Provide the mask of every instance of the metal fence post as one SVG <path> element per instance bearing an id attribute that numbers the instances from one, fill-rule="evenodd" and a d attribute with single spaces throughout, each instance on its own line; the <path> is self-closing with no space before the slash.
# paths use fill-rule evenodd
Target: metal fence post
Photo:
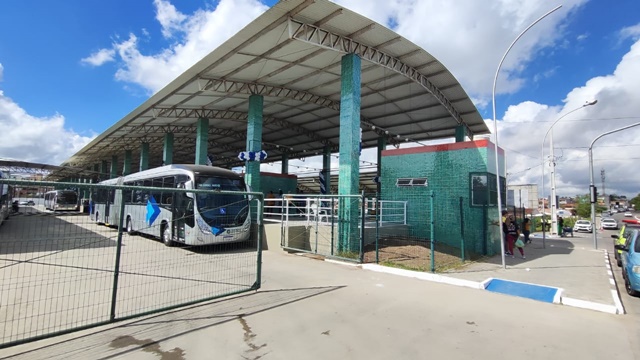
<path id="1" fill-rule="evenodd" d="M 359 260 L 361 264 L 363 262 L 364 254 L 364 248 L 365 230 L 366 204 L 366 199 L 364 193 L 364 191 L 362 191 L 361 196 L 361 222 L 360 241 Z"/>
<path id="2" fill-rule="evenodd" d="M 379 194 L 378 193 L 375 200 L 376 202 L 376 208 L 375 206 L 376 212 L 375 210 L 376 218 L 376 233 L 375 246 L 376 260 L 376 264 L 380 263 L 379 262 L 379 225 L 380 219 L 379 214 L 380 216 L 379 211 L 381 203 L 379 198 Z"/>
<path id="3" fill-rule="evenodd" d="M 262 211 L 263 205 L 258 206 L 257 217 L 256 221 L 258 229 L 257 234 L 258 232 L 257 245 L 257 264 L 256 281 L 253 287 L 255 291 L 261 287 L 261 275 L 262 253 L 262 236 L 264 228 L 264 222 L 263 220 L 264 214 Z M 258 199 L 259 204 L 263 204 L 265 199 Z"/>
<path id="4" fill-rule="evenodd" d="M 465 260 L 465 250 L 464 229 L 464 220 L 463 201 L 463 197 L 459 197 L 460 218 L 460 222 L 461 242 L 461 259 L 463 263 Z"/>
<path id="5" fill-rule="evenodd" d="M 435 254 L 434 248 L 435 244 L 434 233 L 434 195 L 435 197 L 434 190 L 430 191 L 430 225 L 431 223 L 430 232 L 430 242 L 431 248 L 430 252 L 431 272 L 435 274 L 435 265 L 434 252 Z"/>
<path id="6" fill-rule="evenodd" d="M 115 265 L 113 283 L 112 296 L 111 305 L 110 320 L 113 321 L 116 319 L 116 311 L 117 295 L 119 275 L 120 260 L 121 256 L 123 224 L 125 204 L 124 199 L 124 190 L 120 190 L 120 216 L 118 224 L 118 232 L 116 252 Z"/>

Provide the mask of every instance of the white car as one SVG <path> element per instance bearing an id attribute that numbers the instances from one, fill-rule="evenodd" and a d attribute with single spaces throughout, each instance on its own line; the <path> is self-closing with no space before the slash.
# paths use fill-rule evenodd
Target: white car
<path id="1" fill-rule="evenodd" d="M 612 229 L 617 230 L 618 228 L 618 224 L 616 220 L 612 218 L 604 218 L 601 220 L 601 224 L 603 229 Z"/>
<path id="2" fill-rule="evenodd" d="M 592 223 L 590 221 L 586 220 L 577 220 L 575 224 L 574 223 L 573 231 L 576 232 L 582 231 L 591 232 L 593 231 Z"/>
<path id="3" fill-rule="evenodd" d="M 633 217 L 633 214 L 630 212 L 625 212 L 624 215 L 626 217 Z"/>

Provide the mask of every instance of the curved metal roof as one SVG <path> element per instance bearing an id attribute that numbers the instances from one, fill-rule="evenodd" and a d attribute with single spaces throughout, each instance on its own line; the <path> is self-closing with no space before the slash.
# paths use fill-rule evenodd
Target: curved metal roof
<path id="1" fill-rule="evenodd" d="M 376 147 L 379 136 L 386 136 L 390 145 L 406 141 L 421 141 L 454 137 L 456 127 L 462 123 L 473 135 L 490 133 L 484 121 L 462 87 L 444 65 L 427 52 L 384 26 L 326 0 L 290 0 L 279 2 L 185 72 L 62 164 L 83 168 L 118 155 L 121 169 L 125 149 L 138 150 L 141 142 L 150 143 L 149 167 L 161 166 L 164 133 L 174 133 L 174 163 L 194 163 L 196 136 L 196 120 L 201 117 L 209 119 L 209 151 L 214 157 L 214 165 L 225 167 L 244 165 L 236 156 L 246 149 L 248 99 L 251 94 L 264 95 L 262 147 L 268 154 L 269 161 L 280 161 L 286 152 L 290 160 L 320 154 L 326 145 L 335 153 L 339 149 L 340 59 L 345 53 L 355 53 L 362 57 L 361 121 L 363 148 Z"/>

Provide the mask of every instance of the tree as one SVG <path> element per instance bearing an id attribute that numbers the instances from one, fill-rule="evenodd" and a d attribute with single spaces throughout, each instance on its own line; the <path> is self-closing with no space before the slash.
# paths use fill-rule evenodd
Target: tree
<path id="1" fill-rule="evenodd" d="M 590 201 L 590 197 L 587 193 L 587 195 L 580 195 L 576 196 L 576 212 L 579 217 L 586 218 L 590 217 L 591 211 Z"/>
<path id="2" fill-rule="evenodd" d="M 591 218 L 591 211 L 590 194 L 580 195 L 576 196 L 576 212 L 579 217 L 586 218 Z M 600 206 L 596 203 L 596 213 L 603 212 L 601 211 L 607 210 L 606 207 Z"/>
<path id="3" fill-rule="evenodd" d="M 630 202 L 633 206 L 636 209 L 640 209 L 640 194 L 638 194 L 638 195 L 631 199 Z"/>

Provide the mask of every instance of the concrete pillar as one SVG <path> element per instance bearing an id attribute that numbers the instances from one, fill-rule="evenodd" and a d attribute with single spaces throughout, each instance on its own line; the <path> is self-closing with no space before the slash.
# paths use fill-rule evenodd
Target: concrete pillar
<path id="1" fill-rule="evenodd" d="M 104 161 L 101 161 L 100 174 L 100 179 L 102 180 L 107 180 L 109 175 L 108 164 L 106 160 L 102 160 Z"/>
<path id="2" fill-rule="evenodd" d="M 196 143 L 195 156 L 194 164 L 199 165 L 207 165 L 208 141 L 209 120 L 206 118 L 199 118 L 197 121 Z"/>
<path id="3" fill-rule="evenodd" d="M 385 137 L 379 137 L 378 139 L 377 154 L 377 175 L 378 179 L 377 188 L 377 197 L 381 199 L 381 182 L 382 160 L 382 151 L 386 149 L 387 143 L 387 138 Z"/>
<path id="4" fill-rule="evenodd" d="M 329 146 L 325 146 L 323 150 L 322 161 L 323 165 L 322 172 L 324 178 L 325 184 L 325 192 L 320 191 L 323 194 L 331 194 L 331 181 L 330 177 L 331 157 L 331 150 Z"/>
<path id="5" fill-rule="evenodd" d="M 115 178 L 119 175 L 117 175 L 118 163 L 118 159 L 117 155 L 112 155 L 111 164 L 110 174 L 110 178 Z"/>
<path id="6" fill-rule="evenodd" d="M 458 142 L 462 142 L 466 141 L 467 132 L 467 128 L 463 125 L 458 125 L 455 130 L 455 141 Z"/>
<path id="7" fill-rule="evenodd" d="M 143 142 L 141 145 L 140 154 L 139 171 L 147 170 L 149 166 L 149 143 Z"/>
<path id="8" fill-rule="evenodd" d="M 125 150 L 123 169 L 122 175 L 124 176 L 130 174 L 131 174 L 132 151 L 133 150 Z"/>
<path id="9" fill-rule="evenodd" d="M 164 137 L 163 158 L 163 165 L 169 165 L 173 163 L 173 154 L 174 134 L 172 133 L 166 133 Z"/>
<path id="10" fill-rule="evenodd" d="M 262 150 L 262 137 L 263 115 L 263 96 L 259 95 L 251 95 L 249 98 L 249 105 L 247 131 L 247 136 L 246 149 L 250 152 L 257 152 Z M 260 171 L 260 161 L 246 161 L 246 169 L 245 182 L 251 187 L 252 191 L 259 192 L 261 191 Z"/>
<path id="11" fill-rule="evenodd" d="M 288 152 L 287 154 L 286 152 L 282 154 L 281 167 L 281 174 L 288 174 L 289 159 Z"/>
<path id="12" fill-rule="evenodd" d="M 361 59 L 355 54 L 351 53 L 343 56 L 341 62 L 341 91 L 340 114 L 340 156 L 339 163 L 340 173 L 338 186 L 340 195 L 358 195 L 359 187 L 359 160 L 360 126 L 361 82 Z M 354 198 L 341 198 L 339 200 L 339 235 L 338 252 L 345 251 L 350 252 L 357 251 L 359 242 L 358 220 L 359 208 L 359 202 Z"/>

